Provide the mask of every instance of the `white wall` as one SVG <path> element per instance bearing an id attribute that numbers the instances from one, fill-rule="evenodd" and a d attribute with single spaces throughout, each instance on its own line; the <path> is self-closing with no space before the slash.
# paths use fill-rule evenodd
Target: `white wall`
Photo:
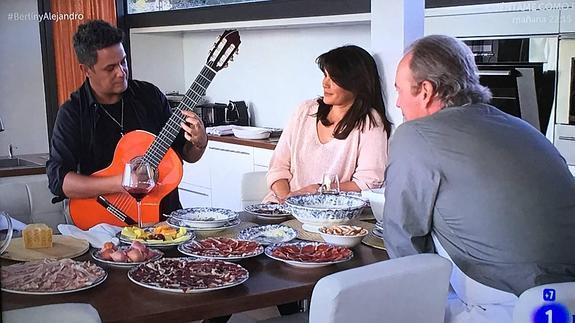
<path id="1" fill-rule="evenodd" d="M 370 50 L 370 33 L 368 23 L 364 25 L 275 29 L 263 30 L 240 30 L 240 36 L 242 41 L 238 55 L 228 68 L 219 72 L 207 92 L 210 101 L 227 103 L 228 100 L 246 100 L 253 112 L 252 120 L 257 126 L 284 127 L 295 108 L 304 100 L 314 98 L 322 94 L 321 82 L 323 75 L 315 63 L 316 57 L 333 48 L 347 44 L 354 44 Z M 205 62 L 208 52 L 220 32 L 204 32 L 200 33 L 185 33 L 184 38 L 184 63 L 186 87 L 189 87 Z"/>
<path id="2" fill-rule="evenodd" d="M 314 98 L 322 94 L 321 80 L 323 76 L 315 63 L 316 57 L 333 48 L 347 44 L 354 44 L 370 50 L 370 28 L 368 23 L 357 25 L 249 30 L 240 30 L 241 43 L 238 54 L 228 67 L 218 73 L 207 92 L 207 98 L 212 102 L 226 103 L 230 100 L 244 100 L 250 107 L 252 114 L 252 120 L 257 126 L 284 127 L 295 108 L 304 100 Z M 164 58 L 162 65 L 159 58 L 166 57 L 158 46 L 158 36 L 131 35 L 133 74 L 135 78 L 151 81 L 163 90 L 170 90 L 175 87 L 166 78 L 166 74 L 174 74 L 174 68 L 181 69 L 184 74 L 183 93 L 191 85 L 205 63 L 209 53 L 220 31 L 197 31 L 183 33 L 183 68 L 176 58 Z M 178 45 L 173 43 L 173 52 L 177 51 Z M 150 67 L 150 61 L 155 62 L 156 66 Z M 166 33 L 172 35 L 170 39 L 175 39 L 174 33 Z M 161 44 L 166 44 L 165 38 Z"/>
<path id="3" fill-rule="evenodd" d="M 14 154 L 39 153 L 48 153 L 48 140 L 44 89 L 39 29 L 39 23 L 35 21 L 23 20 L 17 21 L 8 19 L 9 13 L 34 14 L 38 12 L 37 0 L 1 0 L 0 5 L 0 38 L 3 42 L 0 46 L 0 117 L 3 121 L 6 130 L 0 133 L 0 157 L 8 154 L 8 145 L 11 144 L 18 148 L 14 150 Z"/>
<path id="4" fill-rule="evenodd" d="M 183 59 L 182 34 L 178 32 L 174 33 L 167 33 L 145 34 L 131 33 L 130 39 L 132 66 L 132 74 L 134 79 L 150 81 L 160 88 L 164 93 L 176 91 L 184 94 L 186 90 L 184 82 L 184 70 L 182 67 Z"/>

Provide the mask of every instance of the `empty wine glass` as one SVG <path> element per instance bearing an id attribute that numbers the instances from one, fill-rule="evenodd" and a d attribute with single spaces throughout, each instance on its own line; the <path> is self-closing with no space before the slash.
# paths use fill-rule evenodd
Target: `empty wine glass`
<path id="1" fill-rule="evenodd" d="M 318 192 L 322 194 L 326 193 L 331 194 L 338 194 L 340 191 L 339 179 L 337 174 L 329 173 L 324 173 L 322 177 L 322 180 L 319 187 Z"/>
<path id="2" fill-rule="evenodd" d="M 143 227 L 141 209 L 141 201 L 155 186 L 154 170 L 150 163 L 140 158 L 136 158 L 125 164 L 122 182 L 122 187 L 137 201 L 138 223 L 139 228 Z"/>

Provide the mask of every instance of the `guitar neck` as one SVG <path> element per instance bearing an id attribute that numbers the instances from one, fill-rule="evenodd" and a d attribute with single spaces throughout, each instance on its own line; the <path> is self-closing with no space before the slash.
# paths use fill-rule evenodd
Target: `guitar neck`
<path id="1" fill-rule="evenodd" d="M 174 110 L 172 115 L 164 126 L 159 134 L 148 149 L 143 157 L 144 161 L 148 162 L 155 168 L 157 168 L 167 151 L 174 141 L 181 128 L 180 124 L 185 120 L 181 110 L 191 111 L 205 94 L 208 87 L 216 74 L 216 71 L 207 65 L 205 65 L 188 90 L 179 104 Z"/>

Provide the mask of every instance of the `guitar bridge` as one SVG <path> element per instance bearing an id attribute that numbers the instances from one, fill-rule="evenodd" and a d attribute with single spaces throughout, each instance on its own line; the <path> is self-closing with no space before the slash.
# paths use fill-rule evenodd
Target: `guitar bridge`
<path id="1" fill-rule="evenodd" d="M 105 197 L 101 195 L 97 197 L 97 202 L 101 205 L 109 212 L 117 218 L 125 223 L 129 225 L 134 225 L 138 223 L 135 221 L 122 211 L 111 203 Z"/>

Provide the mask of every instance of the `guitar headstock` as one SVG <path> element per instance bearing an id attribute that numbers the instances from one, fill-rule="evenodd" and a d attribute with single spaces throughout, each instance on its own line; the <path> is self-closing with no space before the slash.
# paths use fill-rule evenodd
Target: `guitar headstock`
<path id="1" fill-rule="evenodd" d="M 233 56 L 238 53 L 239 46 L 241 42 L 239 32 L 236 30 L 225 30 L 219 37 L 210 53 L 206 64 L 216 71 L 220 71 L 221 69 L 225 68 L 230 60 L 233 60 Z"/>

